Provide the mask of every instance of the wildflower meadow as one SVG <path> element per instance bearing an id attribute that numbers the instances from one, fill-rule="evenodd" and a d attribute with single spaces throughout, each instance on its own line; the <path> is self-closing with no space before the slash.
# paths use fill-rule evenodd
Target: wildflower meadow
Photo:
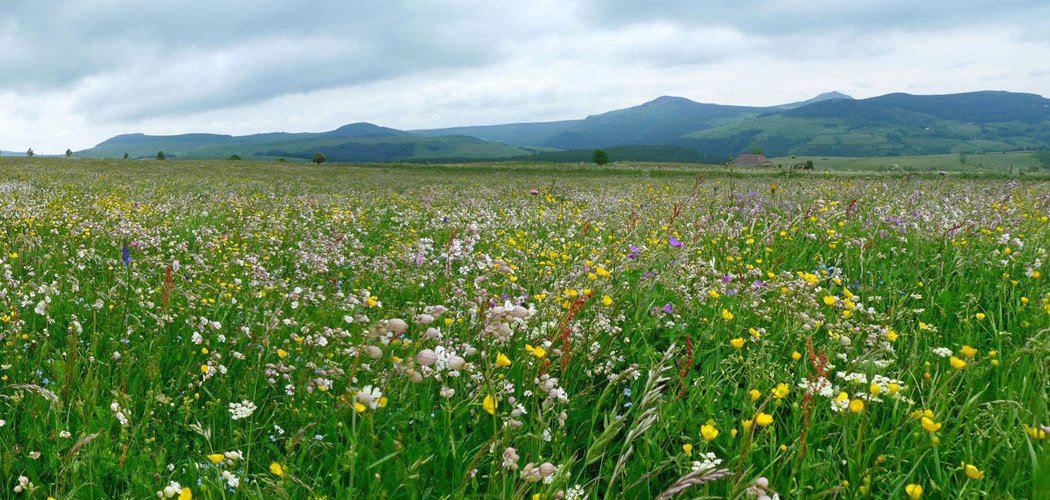
<path id="1" fill-rule="evenodd" d="M 994 179 L 909 175 L 791 173 L 780 175 L 649 166 L 347 166 L 246 162 L 130 161 L 3 158 L 0 167 L 0 484 L 4 498 L 533 498 L 855 498 L 1050 498 L 1048 379 L 1050 372 L 1050 184 L 1044 179 Z"/>

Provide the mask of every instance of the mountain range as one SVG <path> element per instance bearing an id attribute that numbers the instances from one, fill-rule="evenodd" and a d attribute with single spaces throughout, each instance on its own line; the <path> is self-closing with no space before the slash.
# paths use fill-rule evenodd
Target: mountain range
<path id="1" fill-rule="evenodd" d="M 168 157 L 197 158 L 310 158 L 314 152 L 324 153 L 330 161 L 384 162 L 389 161 L 473 161 L 503 159 L 580 159 L 589 157 L 590 150 L 601 148 L 620 152 L 611 159 L 666 161 L 720 162 L 739 153 L 759 148 L 768 156 L 805 155 L 882 156 L 1041 149 L 1050 147 L 1050 100 L 1038 95 L 997 91 L 984 91 L 945 95 L 916 95 L 897 93 L 859 100 L 838 92 L 824 93 L 810 100 L 769 107 L 735 106 L 696 102 L 682 97 L 664 96 L 636 106 L 571 120 L 403 131 L 367 123 L 355 123 L 322 133 L 268 133 L 244 136 L 197 134 L 162 136 L 130 134 L 113 137 L 77 155 L 88 157 L 152 157 L 160 150 Z"/>

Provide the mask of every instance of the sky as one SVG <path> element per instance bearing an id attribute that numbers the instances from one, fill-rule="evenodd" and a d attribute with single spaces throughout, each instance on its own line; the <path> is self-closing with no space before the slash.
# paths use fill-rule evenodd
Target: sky
<path id="1" fill-rule="evenodd" d="M 169 134 L 207 132 L 238 135 L 271 131 L 318 132 L 361 121 L 402 129 L 573 119 L 640 104 L 665 94 L 718 104 L 773 105 L 803 100 L 834 89 L 862 99 L 892 92 L 939 94 L 983 90 L 1003 90 L 1050 95 L 1050 3 L 1045 0 L 654 0 L 536 0 L 508 2 L 489 0 L 1 0 L 0 5 L 0 150 L 51 153 L 85 149 L 121 133 Z"/>

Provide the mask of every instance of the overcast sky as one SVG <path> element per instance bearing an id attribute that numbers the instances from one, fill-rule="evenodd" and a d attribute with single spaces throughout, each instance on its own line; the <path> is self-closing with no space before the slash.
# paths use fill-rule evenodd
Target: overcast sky
<path id="1" fill-rule="evenodd" d="M 403 129 L 579 118 L 669 95 L 722 104 L 771 105 L 806 99 L 833 89 L 861 98 L 899 91 L 922 94 L 1004 89 L 1050 95 L 1050 2 L 1043 0 L 665 0 L 536 0 L 508 2 L 489 0 L 300 0 L 0 0 L 0 150 L 52 153 L 87 148 L 119 133 L 171 134 L 193 132 L 242 134 L 269 131 L 323 131 L 360 120 Z"/>

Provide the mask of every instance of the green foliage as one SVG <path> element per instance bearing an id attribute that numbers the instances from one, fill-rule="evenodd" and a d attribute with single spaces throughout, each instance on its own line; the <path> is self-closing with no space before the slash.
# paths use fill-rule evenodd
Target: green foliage
<path id="1" fill-rule="evenodd" d="M 27 150 L 26 155 L 28 157 L 32 157 L 36 155 L 31 147 Z"/>
<path id="2" fill-rule="evenodd" d="M 236 154 L 232 154 L 227 160 L 232 161 L 240 161 L 241 159 L 242 158 L 238 155 Z"/>
<path id="3" fill-rule="evenodd" d="M 319 152 L 315 152 L 312 156 L 312 161 L 317 164 L 320 164 L 325 162 L 326 161 L 326 157 L 324 153 Z"/>
<path id="4" fill-rule="evenodd" d="M 65 153 L 66 158 L 72 158 L 73 154 L 72 150 L 71 149 L 67 149 Z"/>
<path id="5" fill-rule="evenodd" d="M 156 160 L 165 160 L 166 157 L 163 151 L 158 151 L 156 154 Z"/>
<path id="6" fill-rule="evenodd" d="M 123 159 L 126 160 L 129 158 L 129 155 L 126 151 L 123 155 Z"/>
<path id="7" fill-rule="evenodd" d="M 606 165 L 609 161 L 609 156 L 607 152 L 599 149 L 600 150 L 594 150 L 592 154 L 592 162 L 598 165 Z"/>

